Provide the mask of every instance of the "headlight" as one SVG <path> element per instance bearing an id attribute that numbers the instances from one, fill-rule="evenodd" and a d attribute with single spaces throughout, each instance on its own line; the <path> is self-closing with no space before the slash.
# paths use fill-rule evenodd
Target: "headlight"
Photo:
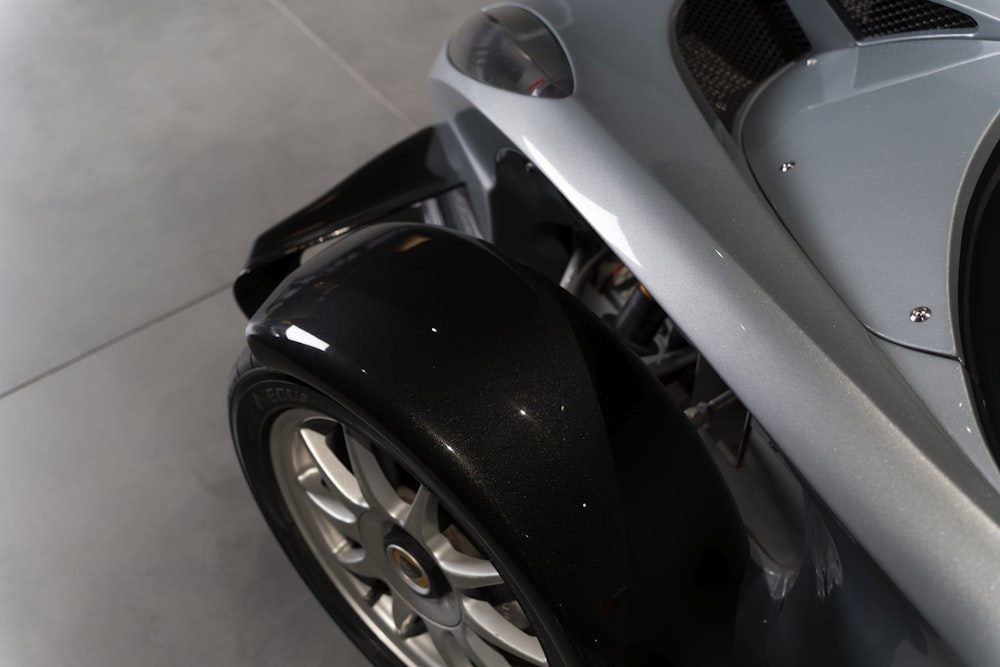
<path id="1" fill-rule="evenodd" d="M 484 11 L 467 22 L 452 37 L 448 46 L 448 58 L 455 67 L 472 78 L 495 87 L 529 96 L 553 98 L 568 97 L 573 91 L 573 79 L 568 59 L 559 42 L 537 16 L 523 9 L 512 7 L 495 7 Z"/>

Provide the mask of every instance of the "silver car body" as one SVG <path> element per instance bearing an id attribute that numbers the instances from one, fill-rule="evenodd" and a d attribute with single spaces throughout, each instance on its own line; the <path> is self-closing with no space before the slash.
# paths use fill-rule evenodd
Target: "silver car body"
<path id="1" fill-rule="evenodd" d="M 491 186 L 488 162 L 504 144 L 517 148 L 548 178 L 645 285 L 761 423 L 791 465 L 957 655 L 970 664 L 1000 664 L 1000 475 L 978 424 L 957 330 L 957 255 L 970 194 L 1000 133 L 1000 27 L 1000 1 L 944 2 L 976 18 L 977 34 L 857 42 L 827 4 L 813 0 L 788 1 L 813 45 L 813 53 L 775 73 L 743 106 L 731 134 L 705 109 L 680 62 L 673 26 L 682 3 L 671 0 L 636 0 L 625 5 L 581 0 L 536 0 L 514 4 L 539 15 L 568 53 L 575 80 L 574 94 L 564 99 L 535 99 L 484 85 L 456 71 L 442 50 L 429 79 L 434 109 L 447 127 L 449 159 L 466 179 L 477 218 L 490 225 L 485 195 Z M 927 321 L 911 321 L 912 309 L 930 309 Z"/>

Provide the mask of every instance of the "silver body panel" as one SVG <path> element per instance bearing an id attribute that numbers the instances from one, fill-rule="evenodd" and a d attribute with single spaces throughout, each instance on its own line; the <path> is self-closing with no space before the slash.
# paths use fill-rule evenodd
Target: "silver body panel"
<path id="1" fill-rule="evenodd" d="M 983 164 L 996 144 L 998 128 L 994 123 L 1000 109 L 1000 44 L 963 39 L 942 39 L 887 43 L 825 53 L 810 67 L 793 67 L 758 96 L 743 125 L 743 143 L 754 174 L 789 231 L 856 315 L 877 335 L 904 345 L 953 357 L 959 356 L 954 303 L 957 290 L 957 261 L 966 206 Z M 916 324 L 908 317 L 913 307 L 929 306 L 933 317 Z M 797 168 L 782 174 L 777 165 L 794 159 Z"/>
<path id="2" fill-rule="evenodd" d="M 984 436 L 976 415 L 968 376 L 964 367 L 956 360 L 912 350 L 880 339 L 879 345 L 922 399 L 928 410 L 939 422 L 968 458 L 996 488 L 1000 488 L 1000 474 L 990 453 L 985 445 Z"/>
<path id="3" fill-rule="evenodd" d="M 961 364 L 911 350 L 892 349 L 868 330 L 905 341 L 908 337 L 876 317 L 885 301 L 873 303 L 843 287 L 845 278 L 822 263 L 822 251 L 811 257 L 769 206 L 725 131 L 703 113 L 674 61 L 671 20 L 678 4 L 670 0 L 639 0 L 622 9 L 602 3 L 538 0 L 519 4 L 543 17 L 566 48 L 577 80 L 574 95 L 562 100 L 532 99 L 485 86 L 457 73 L 442 52 L 431 73 L 430 88 L 436 111 L 454 134 L 451 159 L 472 185 L 473 205 L 481 215 L 487 209 L 480 195 L 489 188 L 487 162 L 506 141 L 525 153 L 637 275 L 766 428 L 791 464 L 960 658 L 972 664 L 996 664 L 1000 658 L 1000 504 L 995 470 L 977 431 L 960 436 L 970 416 L 939 409 L 937 401 L 961 402 L 966 393 Z M 935 260 L 923 286 L 946 306 L 909 345 L 954 354 L 947 263 L 955 237 L 945 224 L 922 227 Z M 947 171 L 951 185 L 934 188 L 937 216 L 960 220 L 962 198 L 957 181 L 974 168 L 991 119 L 982 114 L 978 133 L 962 137 L 963 161 Z M 769 153 L 760 159 L 826 160 L 860 172 L 867 167 L 844 150 L 822 156 Z M 953 68 L 904 84 L 912 87 L 929 80 L 929 92 L 993 59 L 963 58 L 971 69 Z M 967 40 L 962 47 L 992 56 L 994 47 Z M 919 165 L 895 172 L 899 179 L 915 178 Z M 982 2 L 981 9 L 1000 13 L 1000 3 Z M 810 218 L 798 226 L 833 224 Z M 896 304 L 906 313 L 920 302 Z M 979 21 L 985 33 L 997 24 Z M 914 647 L 900 647 L 898 661 Z M 931 97 L 926 104 L 951 104 Z"/>

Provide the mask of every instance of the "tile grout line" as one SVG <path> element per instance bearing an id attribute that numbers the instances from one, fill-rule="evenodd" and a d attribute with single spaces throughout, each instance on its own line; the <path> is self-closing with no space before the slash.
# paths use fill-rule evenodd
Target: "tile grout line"
<path id="1" fill-rule="evenodd" d="M 57 365 L 9 389 L 0 392 L 0 401 L 9 396 L 86 359 L 132 336 L 141 332 L 207 300 L 232 287 L 233 283 L 229 282 L 145 322 L 79 355 Z"/>
<path id="2" fill-rule="evenodd" d="M 268 2 L 288 20 L 316 46 L 321 50 L 367 91 L 370 95 L 380 103 L 410 130 L 416 130 L 418 125 L 397 107 L 357 70 L 352 66 L 327 42 L 308 26 L 305 22 L 280 0 L 268 0 Z"/>

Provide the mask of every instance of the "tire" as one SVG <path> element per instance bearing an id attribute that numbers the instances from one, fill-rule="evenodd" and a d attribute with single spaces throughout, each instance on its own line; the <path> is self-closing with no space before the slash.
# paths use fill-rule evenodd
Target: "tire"
<path id="1" fill-rule="evenodd" d="M 523 579 L 497 557 L 488 533 L 404 446 L 356 407 L 352 407 L 289 376 L 260 366 L 246 350 L 234 368 L 229 397 L 232 433 L 242 468 L 256 501 L 281 546 L 315 596 L 356 645 L 376 665 L 495 667 L 549 664 L 545 653 L 554 654 L 555 639 L 535 630 L 555 626 L 542 605 L 527 606 Z"/>

